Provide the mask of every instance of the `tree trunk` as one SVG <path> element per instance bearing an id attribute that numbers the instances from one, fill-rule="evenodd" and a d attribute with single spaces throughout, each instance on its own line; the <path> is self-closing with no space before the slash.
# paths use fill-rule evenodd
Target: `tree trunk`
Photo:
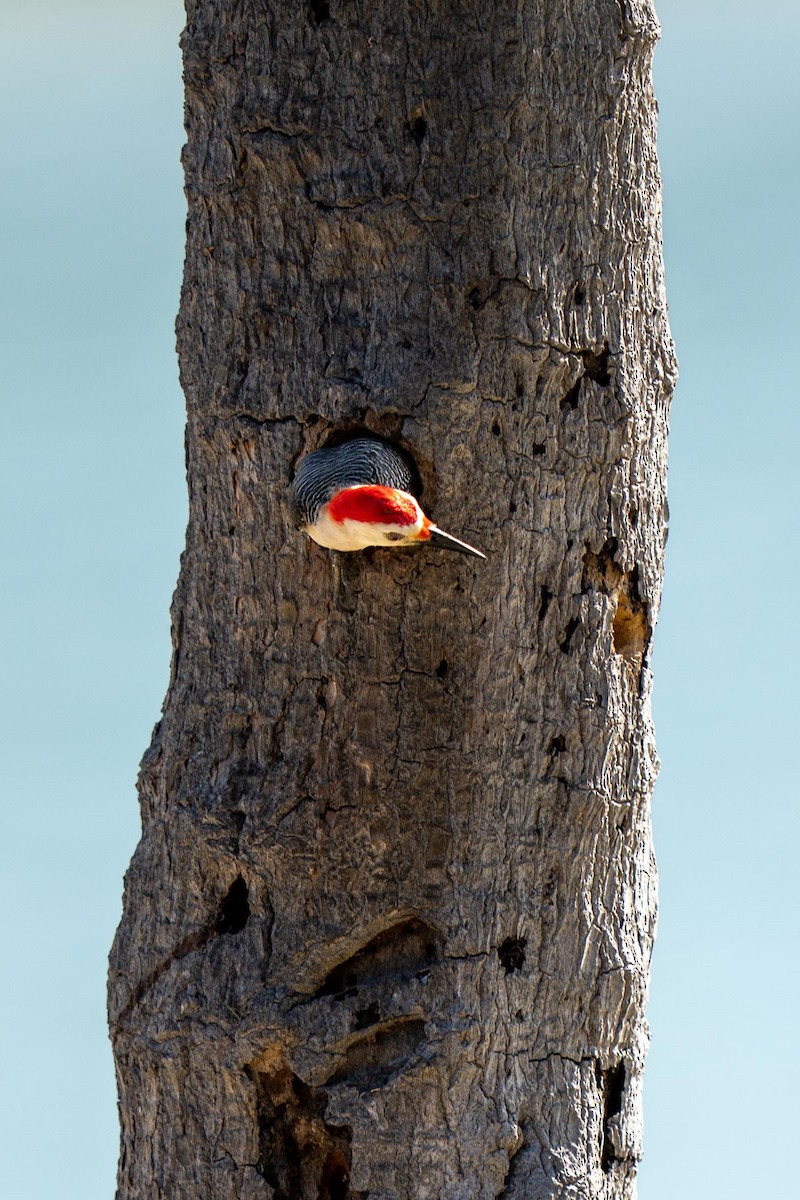
<path id="1" fill-rule="evenodd" d="M 296 0 L 289 4 L 190 0 L 186 35 L 188 247 L 178 333 L 188 416 L 189 531 L 174 607 L 174 659 L 168 697 L 140 776 L 143 833 L 126 880 L 124 914 L 112 954 L 110 1009 L 121 1101 L 120 1200 L 342 1200 L 631 1197 L 641 1145 L 640 1091 L 647 1032 L 643 1014 L 656 911 L 649 803 L 655 772 L 648 656 L 659 596 L 665 528 L 665 436 L 674 368 L 663 290 L 651 54 L 658 30 L 650 0 Z M 291 529 L 285 495 L 300 454 L 364 429 L 391 439 L 415 456 L 433 519 L 488 552 L 486 563 L 429 548 L 333 556 Z"/>

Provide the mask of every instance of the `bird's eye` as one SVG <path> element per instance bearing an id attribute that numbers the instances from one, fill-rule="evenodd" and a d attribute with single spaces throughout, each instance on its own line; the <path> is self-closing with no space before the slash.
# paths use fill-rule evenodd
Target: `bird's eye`
<path id="1" fill-rule="evenodd" d="M 387 541 L 394 542 L 403 541 L 404 539 L 403 534 L 396 532 L 386 532 L 384 535 Z"/>

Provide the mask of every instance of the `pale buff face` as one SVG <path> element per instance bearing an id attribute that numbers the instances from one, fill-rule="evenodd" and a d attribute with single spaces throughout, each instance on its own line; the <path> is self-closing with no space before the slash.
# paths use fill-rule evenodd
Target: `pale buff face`
<path id="1" fill-rule="evenodd" d="M 333 519 L 326 504 L 321 511 L 316 526 L 306 526 L 306 531 L 312 539 L 325 548 L 342 551 L 358 551 L 372 546 L 399 547 L 418 543 L 426 518 L 417 504 L 417 519 L 414 524 L 396 525 L 361 521 L 349 518 L 339 522 Z"/>

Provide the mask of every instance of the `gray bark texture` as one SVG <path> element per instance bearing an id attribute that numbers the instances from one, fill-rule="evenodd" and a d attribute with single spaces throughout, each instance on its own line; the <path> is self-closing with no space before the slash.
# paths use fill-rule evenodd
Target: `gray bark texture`
<path id="1" fill-rule="evenodd" d="M 173 612 L 174 654 L 169 693 L 140 777 L 143 832 L 126 879 L 124 913 L 112 953 L 109 1006 L 123 1120 L 118 1200 L 535 1200 L 633 1197 L 641 1144 L 641 1081 L 647 1038 L 644 1010 L 657 902 L 649 803 L 657 765 L 651 728 L 649 650 L 659 600 L 665 527 L 666 418 L 675 370 L 663 289 L 655 112 L 649 64 L 659 29 L 650 0 L 190 0 L 186 35 L 188 245 L 178 335 L 188 414 L 189 528 Z M 392 439 L 414 455 L 424 485 L 423 506 L 440 525 L 487 551 L 486 563 L 429 548 L 332 556 L 291 528 L 286 491 L 301 454 L 364 430 Z"/>

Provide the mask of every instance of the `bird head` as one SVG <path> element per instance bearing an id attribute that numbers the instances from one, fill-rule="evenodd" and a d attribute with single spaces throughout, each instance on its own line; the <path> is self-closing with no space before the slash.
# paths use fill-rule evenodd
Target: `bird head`
<path id="1" fill-rule="evenodd" d="M 427 543 L 485 558 L 482 552 L 441 530 L 425 515 L 418 502 L 410 493 L 382 485 L 364 484 L 346 487 L 335 493 L 321 509 L 314 525 L 307 526 L 308 534 L 323 547 L 344 551 L 359 550 L 374 546 L 397 547 Z"/>

